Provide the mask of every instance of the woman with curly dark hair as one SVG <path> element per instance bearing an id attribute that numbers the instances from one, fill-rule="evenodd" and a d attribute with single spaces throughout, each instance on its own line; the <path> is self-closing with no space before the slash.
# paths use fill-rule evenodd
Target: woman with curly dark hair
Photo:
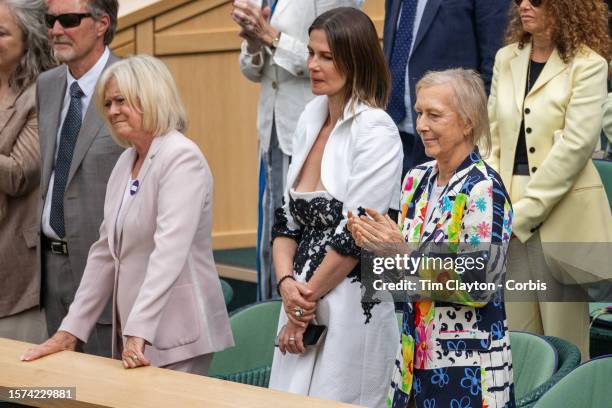
<path id="1" fill-rule="evenodd" d="M 588 243 L 612 241 L 612 219 L 601 181 L 590 160 L 600 135 L 602 105 L 607 95 L 606 86 L 610 56 L 610 40 L 608 36 L 607 8 L 602 0 L 516 0 L 507 36 L 507 45 L 497 53 L 488 108 L 492 137 L 492 151 L 489 162 L 500 174 L 510 194 L 514 210 L 513 228 L 514 236 L 510 244 L 507 273 L 507 278 L 522 281 L 542 279 L 548 283 L 548 289 L 519 299 L 524 302 L 507 302 L 509 328 L 562 337 L 578 345 L 584 358 L 588 358 L 588 311 L 586 302 L 579 302 L 578 286 L 610 278 L 609 253 L 586 256 Z M 508 300 L 518 300 L 516 292 L 507 293 Z"/>

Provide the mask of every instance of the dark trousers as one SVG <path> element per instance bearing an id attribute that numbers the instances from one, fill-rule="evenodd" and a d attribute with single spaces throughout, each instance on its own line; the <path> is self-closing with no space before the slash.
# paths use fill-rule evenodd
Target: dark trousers
<path id="1" fill-rule="evenodd" d="M 70 266 L 69 257 L 65 255 L 59 255 L 43 249 L 42 254 L 43 270 L 42 289 L 43 293 L 42 299 L 45 312 L 49 337 L 57 332 L 63 319 L 67 314 L 70 305 L 74 299 L 79 283 L 75 279 Z M 112 324 L 98 324 L 94 326 L 86 343 L 77 347 L 77 351 L 81 351 L 90 354 L 111 358 L 112 332 Z"/>

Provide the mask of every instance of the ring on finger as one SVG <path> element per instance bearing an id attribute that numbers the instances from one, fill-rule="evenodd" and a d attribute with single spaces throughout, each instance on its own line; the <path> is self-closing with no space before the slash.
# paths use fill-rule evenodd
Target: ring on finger
<path id="1" fill-rule="evenodd" d="M 302 317 L 304 314 L 304 310 L 300 307 L 295 307 L 293 311 L 294 312 L 294 316 L 300 318 L 298 317 Z"/>
<path id="2" fill-rule="evenodd" d="M 295 342 L 295 337 L 291 336 L 292 337 L 289 337 L 288 341 L 292 343 L 293 342 Z"/>

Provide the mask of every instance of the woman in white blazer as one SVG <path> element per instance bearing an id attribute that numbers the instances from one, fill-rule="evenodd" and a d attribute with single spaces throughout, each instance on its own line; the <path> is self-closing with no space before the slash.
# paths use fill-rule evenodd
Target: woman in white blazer
<path id="1" fill-rule="evenodd" d="M 308 66 L 313 94 L 319 95 L 307 105 L 298 122 L 291 165 L 288 174 L 283 206 L 277 210 L 273 234 L 273 255 L 278 283 L 277 288 L 283 302 L 278 328 L 278 348 L 274 354 L 269 388 L 373 407 L 384 406 L 387 381 L 390 377 L 399 335 L 393 302 L 362 303 L 360 251 L 346 228 L 349 210 L 357 214 L 360 207 L 370 207 L 384 213 L 399 200 L 399 187 L 402 165 L 402 148 L 397 127 L 383 109 L 388 98 L 389 76 L 373 23 L 363 12 L 353 8 L 337 8 L 318 17 L 310 28 Z M 305 345 L 303 340 L 308 324 L 326 325 L 326 336 L 316 345 Z"/>
<path id="2" fill-rule="evenodd" d="M 601 181 L 591 161 L 592 155 L 600 137 L 603 103 L 606 97 L 610 41 L 607 31 L 607 9 L 601 0 L 543 0 L 518 0 L 508 30 L 508 45 L 497 53 L 488 107 L 493 147 L 489 162 L 500 174 L 510 194 L 514 210 L 513 231 L 515 238 L 510 243 L 507 278 L 525 281 L 547 280 L 547 291 L 529 294 L 513 292 L 506 293 L 509 327 L 513 330 L 522 330 L 562 337 L 578 345 L 584 358 L 588 358 L 589 321 L 587 303 L 581 302 L 577 285 L 591 283 L 610 278 L 610 252 L 605 248 L 612 240 L 612 219 Z"/>
<path id="3" fill-rule="evenodd" d="M 311 91 L 307 63 L 308 28 L 317 16 L 331 9 L 342 6 L 360 7 L 364 0 L 259 0 L 234 0 L 232 17 L 241 28 L 240 36 L 244 38 L 239 59 L 241 72 L 250 81 L 260 83 L 261 89 L 257 117 L 257 130 L 259 139 L 260 173 L 265 179 L 264 184 L 260 183 L 261 217 L 258 221 L 261 234 L 258 238 L 258 295 L 260 299 L 267 299 L 275 296 L 276 283 L 271 254 L 271 230 L 274 219 L 274 210 L 281 205 L 290 158 L 293 152 L 293 137 L 298 119 L 305 106 L 314 96 Z M 258 3 L 266 6 L 262 10 Z"/>
<path id="4" fill-rule="evenodd" d="M 170 73 L 160 60 L 147 56 L 135 56 L 118 62 L 104 72 L 97 85 L 95 102 L 111 128 L 115 141 L 128 148 L 120 157 L 109 179 L 99 240 L 92 245 L 81 283 L 71 306 L 57 333 L 45 343 L 27 351 L 21 359 L 28 361 L 63 349 L 74 349 L 78 341 L 86 342 L 90 332 L 109 298 L 113 298 L 113 357 L 122 359 L 125 368 L 150 365 L 205 375 L 214 352 L 233 346 L 233 340 L 219 280 L 211 251 L 212 197 L 212 175 L 205 159 L 196 144 L 180 133 L 186 126 L 186 114 Z"/>

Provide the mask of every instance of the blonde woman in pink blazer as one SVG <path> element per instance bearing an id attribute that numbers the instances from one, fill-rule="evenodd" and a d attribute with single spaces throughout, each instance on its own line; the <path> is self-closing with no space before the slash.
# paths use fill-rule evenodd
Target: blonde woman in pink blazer
<path id="1" fill-rule="evenodd" d="M 95 95 L 98 108 L 107 121 L 117 142 L 127 148 L 118 161 L 109 179 L 99 240 L 91 247 L 83 277 L 74 300 L 57 333 L 43 344 L 30 349 L 22 356 L 22 360 L 28 361 L 65 349 L 75 349 L 79 341 L 86 342 L 90 332 L 109 298 L 113 298 L 113 324 L 115 334 L 112 345 L 113 357 L 122 359 L 125 368 L 150 365 L 205 375 L 214 352 L 233 346 L 233 339 L 211 248 L 212 200 L 212 175 L 205 159 L 198 147 L 180 132 L 186 127 L 186 114 L 170 73 L 159 60 L 148 56 L 135 56 L 118 62 L 106 70 L 98 82 Z"/>

